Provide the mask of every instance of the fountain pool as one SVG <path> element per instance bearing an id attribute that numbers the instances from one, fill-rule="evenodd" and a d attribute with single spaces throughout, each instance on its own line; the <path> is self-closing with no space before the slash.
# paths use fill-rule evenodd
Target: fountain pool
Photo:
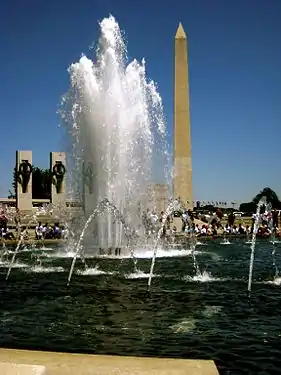
<path id="1" fill-rule="evenodd" d="M 4 281 L 9 263 L 5 257 L 0 261 L 0 304 L 0 346 L 5 347 L 25 348 L 58 351 L 192 358 L 205 358 L 214 359 L 221 375 L 252 374 L 279 374 L 281 362 L 279 352 L 281 321 L 279 315 L 281 278 L 276 278 L 275 266 L 281 266 L 281 244 L 275 244 L 274 260 L 272 256 L 272 244 L 267 240 L 257 240 L 253 273 L 251 300 L 247 294 L 248 271 L 251 248 L 244 240 L 233 239 L 228 246 L 221 245 L 219 239 L 196 247 L 196 258 L 201 271 L 201 277 L 196 276 L 191 250 L 176 248 L 157 251 L 152 288 L 148 293 L 147 288 L 153 249 L 137 249 L 135 253 L 138 260 L 137 272 L 130 257 L 122 259 L 90 257 L 86 258 L 87 268 L 78 258 L 70 288 L 66 288 L 66 281 L 73 255 L 60 248 L 31 249 L 19 252 L 8 282 Z M 12 252 L 5 256 L 11 258 Z"/>

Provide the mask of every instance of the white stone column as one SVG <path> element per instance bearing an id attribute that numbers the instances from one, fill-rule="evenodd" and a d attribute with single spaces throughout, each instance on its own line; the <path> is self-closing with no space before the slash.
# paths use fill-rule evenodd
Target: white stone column
<path id="1" fill-rule="evenodd" d="M 66 205 L 66 172 L 67 174 L 66 167 L 66 156 L 64 152 L 50 152 L 50 168 L 53 176 L 52 180 L 51 193 L 51 202 L 55 210 L 60 210 L 61 208 L 65 209 Z"/>
<path id="2" fill-rule="evenodd" d="M 25 151 L 18 150 L 16 153 L 16 172 L 17 176 L 16 191 L 16 206 L 20 211 L 28 214 L 32 213 L 33 204 L 32 203 L 32 151 Z"/>

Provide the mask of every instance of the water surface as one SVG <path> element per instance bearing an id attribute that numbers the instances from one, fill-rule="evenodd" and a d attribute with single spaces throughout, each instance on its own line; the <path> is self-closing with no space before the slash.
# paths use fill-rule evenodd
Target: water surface
<path id="1" fill-rule="evenodd" d="M 272 245 L 265 241 L 259 241 L 257 247 L 251 298 L 247 297 L 247 282 L 250 248 L 240 240 L 235 240 L 229 245 L 221 245 L 219 239 L 196 248 L 197 259 L 204 276 L 196 277 L 190 252 L 180 254 L 177 249 L 174 257 L 166 257 L 160 252 L 161 258 L 157 258 L 151 292 L 147 293 L 147 280 L 151 261 L 143 257 L 138 262 L 139 272 L 134 272 L 132 259 L 87 259 L 87 271 L 79 260 L 70 287 L 65 287 L 71 260 L 59 249 L 21 252 L 6 284 L 7 263 L 0 263 L 0 346 L 5 347 L 87 353 L 209 359 L 214 360 L 221 374 L 280 374 L 281 363 L 280 354 L 281 325 L 280 310 L 280 278 L 274 279 L 276 271 L 272 261 Z M 276 264 L 281 266 L 281 244 L 276 244 Z M 40 255 L 41 265 L 36 264 L 35 252 Z"/>

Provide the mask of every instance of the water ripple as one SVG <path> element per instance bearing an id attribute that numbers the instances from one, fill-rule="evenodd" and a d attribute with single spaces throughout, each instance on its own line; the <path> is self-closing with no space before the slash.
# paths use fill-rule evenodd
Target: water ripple
<path id="1" fill-rule="evenodd" d="M 186 358 L 205 358 L 215 360 L 221 375 L 252 374 L 279 374 L 281 365 L 280 348 L 281 333 L 280 306 L 280 278 L 274 278 L 275 272 L 273 265 L 270 245 L 262 241 L 257 248 L 251 299 L 247 294 L 247 283 L 249 252 L 243 243 L 236 242 L 229 247 L 210 242 L 196 256 L 202 275 L 196 276 L 191 256 L 157 258 L 151 292 L 147 293 L 147 280 L 151 260 L 144 258 L 138 260 L 138 270 L 134 272 L 134 264 L 131 259 L 87 259 L 87 267 L 79 260 L 70 288 L 66 288 L 66 280 L 71 260 L 67 257 L 52 257 L 52 251 L 43 250 L 40 265 L 34 264 L 35 260 L 27 251 L 19 254 L 8 283 L 4 282 L 9 261 L 2 262 L 0 266 L 0 296 L 0 346 L 48 350 L 71 351 L 125 355 L 163 356 Z M 281 254 L 276 250 L 276 263 L 281 267 Z"/>

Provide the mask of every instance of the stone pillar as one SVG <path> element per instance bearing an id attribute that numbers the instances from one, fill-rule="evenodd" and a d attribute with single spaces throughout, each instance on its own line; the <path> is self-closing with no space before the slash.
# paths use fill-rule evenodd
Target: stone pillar
<path id="1" fill-rule="evenodd" d="M 53 175 L 51 191 L 51 202 L 55 209 L 66 208 L 66 156 L 64 152 L 50 152 L 50 168 Z"/>
<path id="2" fill-rule="evenodd" d="M 17 176 L 16 191 L 16 206 L 21 212 L 29 214 L 32 213 L 33 204 L 32 203 L 32 151 L 16 151 L 16 172 Z"/>
<path id="3" fill-rule="evenodd" d="M 181 201 L 186 208 L 193 208 L 192 197 L 192 166 L 191 143 L 190 120 L 189 90 L 188 69 L 188 63 L 187 40 L 186 35 L 180 22 L 175 37 L 175 58 L 174 105 L 174 171 L 173 192 L 174 198 L 180 198 Z"/>

